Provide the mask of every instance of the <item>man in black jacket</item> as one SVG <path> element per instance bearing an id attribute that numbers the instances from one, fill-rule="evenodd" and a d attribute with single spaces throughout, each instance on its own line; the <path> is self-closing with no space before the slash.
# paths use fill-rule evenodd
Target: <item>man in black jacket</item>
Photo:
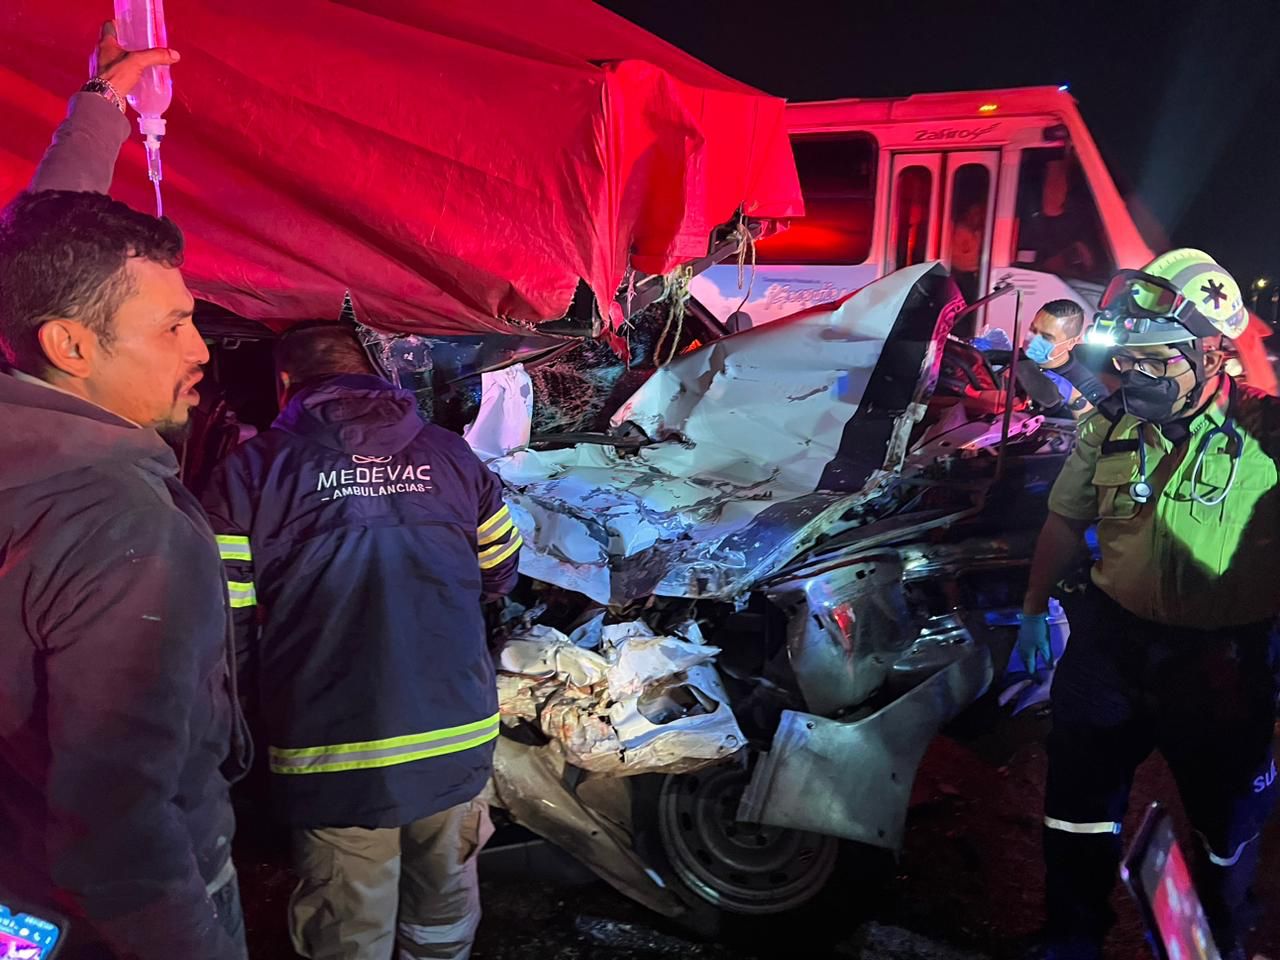
<path id="1" fill-rule="evenodd" d="M 310 959 L 416 957 L 466 960 L 481 912 L 474 860 L 490 829 L 480 792 L 489 776 L 498 720 L 495 676 L 486 643 L 481 601 L 505 594 L 515 583 L 521 537 L 501 496 L 500 484 L 458 435 L 420 420 L 413 395 L 376 376 L 350 327 L 329 324 L 295 328 L 276 348 L 283 409 L 271 429 L 237 448 L 214 475 L 204 500 L 226 560 L 243 687 L 257 701 L 268 750 L 276 812 L 294 830 L 295 866 L 301 881 L 291 904 L 291 931 L 297 951 Z"/>
<path id="2" fill-rule="evenodd" d="M 239 901 L 230 850 L 233 822 L 226 775 L 237 774 L 245 758 L 231 746 L 239 725 L 229 661 L 229 619 L 216 542 L 199 506 L 177 481 L 177 461 L 157 432 L 183 429 L 208 352 L 191 322 L 193 302 L 179 272 L 184 240 L 175 225 L 131 210 L 105 196 L 116 151 L 128 132 L 121 99 L 147 65 L 176 60 L 167 50 L 126 56 L 104 31 L 98 84 L 77 95 L 32 186 L 0 214 L 0 605 L 0 835 L 0 900 L 58 911 L 70 918 L 66 957 L 226 960 L 245 956 Z"/>

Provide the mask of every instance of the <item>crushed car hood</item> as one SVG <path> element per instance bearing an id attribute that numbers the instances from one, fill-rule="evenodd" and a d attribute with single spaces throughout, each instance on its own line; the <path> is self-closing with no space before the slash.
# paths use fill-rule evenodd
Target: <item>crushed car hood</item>
<path id="1" fill-rule="evenodd" d="M 527 576 L 583 593 L 600 603 L 622 603 L 649 595 L 732 598 L 810 545 L 819 531 L 830 531 L 851 507 L 901 466 L 909 437 L 933 390 L 945 337 L 964 303 L 943 267 L 925 263 L 877 281 L 837 304 L 807 311 L 688 352 L 657 372 L 612 418 L 615 431 L 642 432 L 651 442 L 632 452 L 597 443 L 550 451 L 517 450 L 490 463 L 508 487 L 508 498 L 526 541 L 520 568 Z M 495 389 L 517 389 L 510 376 L 492 379 Z"/>

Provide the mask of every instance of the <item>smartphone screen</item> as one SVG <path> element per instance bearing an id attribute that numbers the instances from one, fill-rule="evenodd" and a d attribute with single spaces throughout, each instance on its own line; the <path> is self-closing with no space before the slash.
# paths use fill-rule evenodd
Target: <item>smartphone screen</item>
<path id="1" fill-rule="evenodd" d="M 1150 901 L 1150 907 L 1159 936 L 1170 960 L 1217 960 L 1218 954 L 1199 898 L 1196 893 L 1187 864 L 1176 841 L 1169 818 L 1165 816 L 1157 823 L 1139 869 L 1142 887 Z"/>
<path id="2" fill-rule="evenodd" d="M 9 906 L 0 903 L 0 960 L 47 960 L 52 957 L 61 933 L 59 926 L 53 922 L 25 912 L 13 912 Z"/>

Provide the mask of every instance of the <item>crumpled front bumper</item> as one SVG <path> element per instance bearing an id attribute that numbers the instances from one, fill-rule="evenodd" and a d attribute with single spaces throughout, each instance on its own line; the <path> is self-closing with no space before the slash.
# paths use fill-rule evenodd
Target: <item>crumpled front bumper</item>
<path id="1" fill-rule="evenodd" d="M 986 647 L 976 643 L 961 624 L 950 616 L 933 619 L 898 664 L 904 673 L 916 669 L 926 677 L 871 714 L 852 720 L 830 719 L 807 713 L 785 711 L 769 751 L 758 760 L 738 813 L 739 820 L 831 835 L 890 849 L 901 847 L 909 798 L 916 771 L 930 742 L 940 729 L 987 690 L 993 678 L 992 658 Z"/>

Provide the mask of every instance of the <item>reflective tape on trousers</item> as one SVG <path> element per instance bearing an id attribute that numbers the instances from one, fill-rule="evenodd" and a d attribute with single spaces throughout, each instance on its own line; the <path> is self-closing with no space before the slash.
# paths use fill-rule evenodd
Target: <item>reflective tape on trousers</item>
<path id="1" fill-rule="evenodd" d="M 1045 826 L 1051 829 L 1069 833 L 1089 835 L 1090 834 L 1120 834 L 1122 825 L 1118 822 L 1111 821 L 1076 823 L 1045 816 L 1044 821 Z"/>
<path id="2" fill-rule="evenodd" d="M 475 748 L 491 741 L 499 735 L 499 715 L 470 724 L 424 733 L 382 740 L 295 749 L 269 748 L 271 771 L 278 774 L 306 774 L 386 767 Z"/>
<path id="3" fill-rule="evenodd" d="M 1230 856 L 1224 857 L 1215 853 L 1205 835 L 1196 830 L 1197 836 L 1201 842 L 1211 863 L 1220 867 L 1233 867 L 1238 863 L 1246 847 L 1259 839 L 1260 834 L 1256 834 L 1239 844 Z"/>

